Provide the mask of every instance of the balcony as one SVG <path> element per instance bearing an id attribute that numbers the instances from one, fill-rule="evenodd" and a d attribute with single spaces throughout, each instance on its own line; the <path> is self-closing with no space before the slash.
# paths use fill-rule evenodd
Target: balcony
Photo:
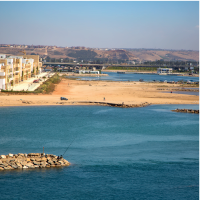
<path id="1" fill-rule="evenodd" d="M 1 71 L 0 72 L 0 76 L 5 76 L 5 72 L 3 70 Z"/>
<path id="2" fill-rule="evenodd" d="M 19 67 L 16 67 L 15 70 L 15 72 L 18 72 L 19 71 Z"/>

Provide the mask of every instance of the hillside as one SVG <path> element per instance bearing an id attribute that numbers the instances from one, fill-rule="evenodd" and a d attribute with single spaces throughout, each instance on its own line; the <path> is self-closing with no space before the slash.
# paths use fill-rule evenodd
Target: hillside
<path id="1" fill-rule="evenodd" d="M 25 50 L 27 55 L 32 55 L 36 54 L 40 55 L 44 59 L 48 56 L 51 58 L 55 58 L 57 59 L 61 58 L 66 59 L 66 58 L 70 59 L 83 60 L 107 60 L 105 61 L 113 60 L 117 61 L 118 60 L 134 60 L 138 62 L 149 61 L 154 61 L 162 59 L 167 61 L 176 60 L 180 60 L 185 61 L 190 60 L 195 61 L 199 61 L 199 51 L 175 50 L 159 50 L 155 49 L 151 50 L 147 49 L 112 49 L 108 50 L 102 49 L 82 48 L 74 47 L 70 48 L 52 47 L 47 47 L 45 48 L 30 48 L 8 47 L 0 47 L 0 54 L 21 55 L 23 50 Z"/>

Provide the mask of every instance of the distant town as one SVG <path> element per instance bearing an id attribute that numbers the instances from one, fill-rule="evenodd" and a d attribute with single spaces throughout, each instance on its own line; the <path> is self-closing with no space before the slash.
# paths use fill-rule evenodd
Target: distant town
<path id="1" fill-rule="evenodd" d="M 170 50 L 142 49 L 105 49 L 82 47 L 78 46 L 74 47 L 58 47 L 56 46 L 32 45 L 0 44 L 0 88 L 7 89 L 11 88 L 20 82 L 31 78 L 44 72 L 66 72 L 100 74 L 102 70 L 112 70 L 116 71 L 125 70 L 138 71 L 140 72 L 145 71 L 157 73 L 186 73 L 189 75 L 199 74 L 199 51 L 175 50 Z"/>

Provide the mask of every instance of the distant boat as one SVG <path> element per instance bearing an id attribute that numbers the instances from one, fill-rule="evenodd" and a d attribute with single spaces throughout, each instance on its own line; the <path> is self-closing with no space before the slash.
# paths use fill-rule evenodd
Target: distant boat
<path id="1" fill-rule="evenodd" d="M 125 74 L 125 72 L 116 72 L 119 74 Z"/>
<path id="2" fill-rule="evenodd" d="M 145 81 L 143 79 L 139 79 L 140 83 L 141 82 Z"/>

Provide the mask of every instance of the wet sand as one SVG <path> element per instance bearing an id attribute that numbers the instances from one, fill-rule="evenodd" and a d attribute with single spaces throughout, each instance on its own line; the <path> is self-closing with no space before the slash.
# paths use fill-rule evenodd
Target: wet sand
<path id="1" fill-rule="evenodd" d="M 55 91 L 51 94 L 45 95 L 46 94 L 18 95 L 11 95 L 0 93 L 0 106 L 25 106 L 48 105 L 96 105 L 96 103 L 92 104 L 92 102 L 114 103 L 119 104 L 123 103 L 128 105 L 151 104 L 199 104 L 199 96 L 170 93 L 164 93 L 164 91 L 170 91 L 178 87 L 178 84 L 157 83 L 137 82 L 120 82 L 98 81 L 83 81 L 77 80 L 63 79 L 56 87 Z M 59 97 L 64 97 L 68 98 L 68 101 L 61 101 Z"/>

